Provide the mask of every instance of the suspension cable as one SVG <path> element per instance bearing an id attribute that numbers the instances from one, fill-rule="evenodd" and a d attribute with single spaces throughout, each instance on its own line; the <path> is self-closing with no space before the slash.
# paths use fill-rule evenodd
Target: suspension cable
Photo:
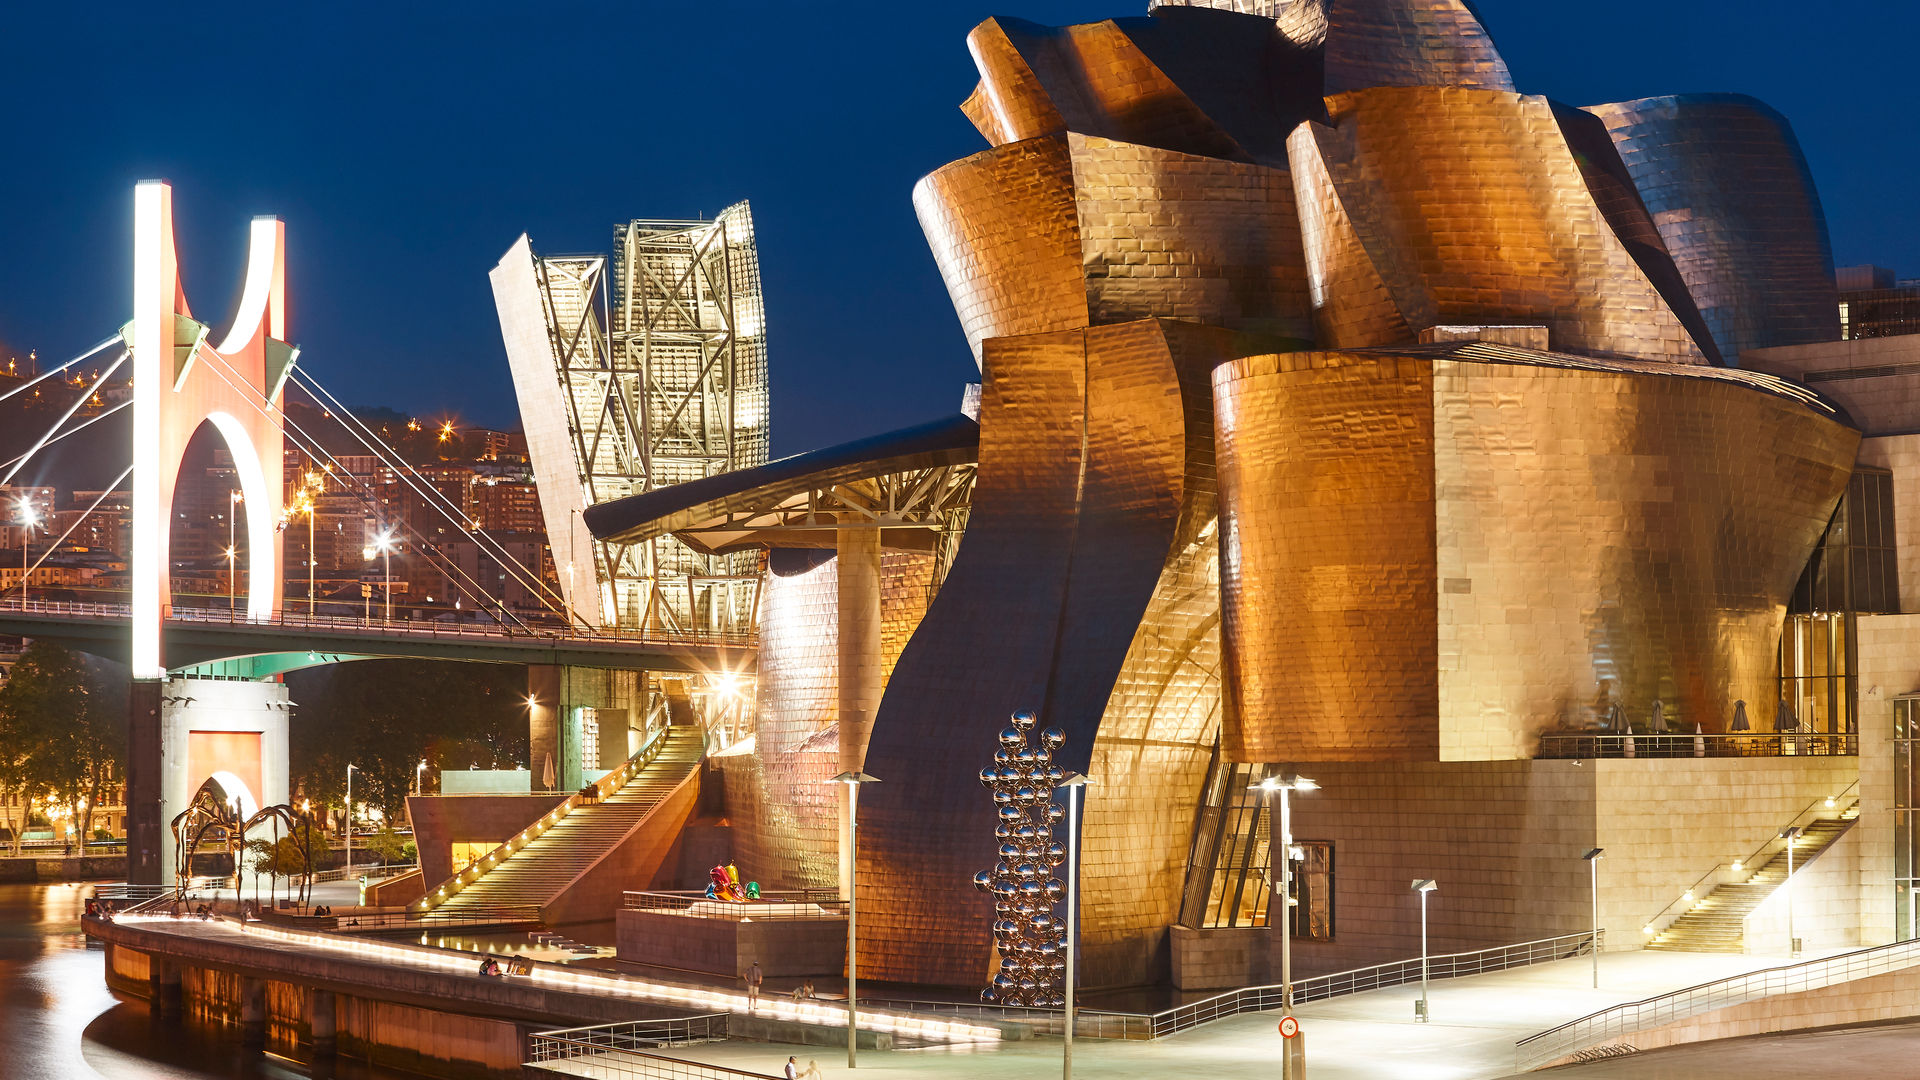
<path id="1" fill-rule="evenodd" d="M 37 376 L 20 386 L 0 395 L 0 403 L 15 395 L 33 387 L 42 381 L 69 368 L 102 351 L 121 339 L 120 335 L 116 334 L 102 341 L 86 351 L 70 360 Z"/>
<path id="2" fill-rule="evenodd" d="M 210 368 L 254 408 L 280 429 L 282 436 L 290 439 L 298 449 L 317 460 L 323 457 L 340 469 L 340 476 L 359 481 L 317 440 L 282 410 L 275 410 L 270 403 L 254 400 L 258 395 L 242 384 L 235 381 L 239 373 L 233 372 L 233 378 L 220 372 L 220 367 L 233 370 L 218 354 L 213 354 L 220 366 Z M 398 524 L 414 537 L 421 552 L 428 556 L 429 565 L 438 565 L 433 557 L 437 555 L 444 564 L 443 571 L 452 571 L 446 580 L 476 604 L 476 610 L 490 614 L 494 598 L 446 553 L 436 550 L 432 542 L 402 518 Z M 367 508 L 376 510 L 369 480 L 363 486 L 370 490 L 356 492 Z M 530 633 L 531 629 L 515 614 L 510 614 L 515 622 Z M 474 586 L 470 590 L 455 575 Z M 289 434 L 288 428 L 298 433 L 298 439 Z"/>
<path id="3" fill-rule="evenodd" d="M 43 553 L 23 575 L 22 588 L 25 588 L 32 571 L 38 569 L 67 539 L 78 526 L 96 509 L 107 496 L 115 491 L 131 476 L 134 466 L 130 464 L 120 476 L 99 493 L 93 502 Z"/>
<path id="4" fill-rule="evenodd" d="M 13 478 L 31 457 L 46 445 L 54 432 L 64 425 L 72 416 L 127 359 L 130 353 L 123 350 L 119 357 L 101 373 L 81 396 L 65 411 L 57 422 L 20 458 L 15 461 L 4 477 L 0 477 L 0 487 L 10 484 Z"/>
<path id="5" fill-rule="evenodd" d="M 412 465 L 405 462 L 361 421 L 342 406 L 337 399 L 311 376 L 295 371 L 292 376 L 301 387 L 311 393 L 318 391 L 333 408 L 334 415 L 363 446 L 385 459 L 382 447 L 401 463 L 397 466 L 389 465 L 403 476 L 411 471 L 415 477 L 419 475 Z M 494 546 L 496 559 L 500 561 L 503 569 L 515 570 L 523 585 L 537 594 L 543 591 L 562 606 L 557 607 L 543 599 L 542 603 L 550 610 L 559 613 L 565 612 L 565 600 L 551 589 L 538 576 L 521 564 L 496 540 L 486 534 L 484 530 L 470 530 Z M 426 497 L 439 499 L 446 507 L 440 512 L 454 523 L 464 528 L 467 524 L 446 511 L 451 510 L 458 514 L 458 508 L 452 506 L 441 493 L 429 486 L 426 492 L 420 492 Z M 366 438 L 354 431 L 353 425 L 358 425 L 366 434 Z M 380 444 L 379 448 L 368 442 L 368 437 Z"/>
<path id="6" fill-rule="evenodd" d="M 46 445 L 51 445 L 71 435 L 76 434 L 89 426 L 130 406 L 132 402 L 128 398 L 75 426 L 59 433 L 48 439 Z M 31 454 L 27 452 L 0 464 L 0 468 L 11 466 L 22 461 Z"/>

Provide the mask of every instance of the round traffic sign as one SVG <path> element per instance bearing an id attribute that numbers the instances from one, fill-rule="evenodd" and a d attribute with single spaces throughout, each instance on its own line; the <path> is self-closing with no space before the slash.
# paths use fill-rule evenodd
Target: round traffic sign
<path id="1" fill-rule="evenodd" d="M 1299 1034 L 1300 1026 L 1298 1020 L 1290 1015 L 1282 1018 L 1279 1023 L 1279 1033 L 1285 1038 L 1291 1039 Z"/>

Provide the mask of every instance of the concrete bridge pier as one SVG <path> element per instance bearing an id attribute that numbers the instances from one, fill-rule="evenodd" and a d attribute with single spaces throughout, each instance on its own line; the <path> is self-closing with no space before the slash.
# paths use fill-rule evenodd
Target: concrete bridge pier
<path id="1" fill-rule="evenodd" d="M 336 995 L 329 991 L 315 989 L 308 992 L 308 1019 L 312 1044 L 312 1054 L 317 1058 L 334 1056 L 337 1052 L 337 1010 Z"/>
<path id="2" fill-rule="evenodd" d="M 144 884 L 168 884 L 174 880 L 176 845 L 169 825 L 209 777 L 217 777 L 230 796 L 239 799 L 242 816 L 289 800 L 288 719 L 292 705 L 284 683 L 174 676 L 164 680 L 135 680 L 130 697 L 128 752 L 129 881 Z"/>
<path id="3" fill-rule="evenodd" d="M 152 1015 L 161 1019 L 177 1019 L 182 1013 L 183 997 L 181 971 L 179 965 L 154 954 L 149 959 L 149 998 Z"/>
<path id="4" fill-rule="evenodd" d="M 255 1050 L 264 1048 L 267 1034 L 266 985 L 264 980 L 252 977 L 242 977 L 241 984 L 240 1017 L 242 1033 L 242 1043 L 245 1048 Z"/>

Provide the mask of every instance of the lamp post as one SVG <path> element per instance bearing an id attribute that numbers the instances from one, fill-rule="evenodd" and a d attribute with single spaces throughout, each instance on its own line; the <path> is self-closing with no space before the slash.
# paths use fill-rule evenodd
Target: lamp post
<path id="1" fill-rule="evenodd" d="M 1598 894 L 1597 873 L 1598 862 L 1603 855 L 1604 849 L 1597 846 L 1585 853 L 1582 858 L 1589 863 L 1590 870 L 1592 918 L 1592 932 L 1590 951 L 1592 955 L 1592 984 L 1595 989 L 1599 989 L 1599 957 L 1601 944 L 1600 913 Z"/>
<path id="2" fill-rule="evenodd" d="M 1258 786 L 1269 803 L 1269 817 L 1271 826 L 1271 796 L 1278 792 L 1280 803 L 1279 829 L 1277 839 L 1270 834 L 1269 843 L 1270 862 L 1274 851 L 1279 853 L 1280 875 L 1278 891 L 1281 910 L 1278 922 L 1281 947 L 1282 1014 L 1290 1016 L 1293 1003 L 1293 989 L 1291 979 L 1291 839 L 1289 792 L 1317 790 L 1319 785 L 1311 779 L 1290 774 L 1286 776 L 1270 776 L 1262 780 Z M 1269 902 L 1269 930 L 1276 925 Z"/>
<path id="3" fill-rule="evenodd" d="M 1794 932 L 1794 858 L 1796 841 L 1801 832 L 1799 827 L 1789 827 L 1779 834 L 1786 841 L 1787 873 L 1784 885 L 1787 921 L 1791 957 L 1797 957 L 1801 954 L 1800 942 Z"/>
<path id="4" fill-rule="evenodd" d="M 352 786 L 352 776 L 356 766 L 350 763 L 347 765 L 346 788 L 346 809 L 344 830 L 346 842 L 345 869 L 346 875 L 350 880 L 352 874 L 352 839 L 353 817 Z"/>
<path id="5" fill-rule="evenodd" d="M 393 532 L 389 529 L 377 534 L 375 547 L 382 553 L 383 563 L 383 621 L 391 623 L 391 569 L 390 558 L 393 548 Z"/>
<path id="6" fill-rule="evenodd" d="M 1410 888 L 1419 895 L 1421 918 L 1421 995 L 1416 1010 L 1416 1022 L 1425 1023 L 1430 1020 L 1428 1001 L 1429 977 L 1429 961 L 1427 907 L 1428 895 L 1438 887 L 1434 879 L 1415 879 Z"/>
<path id="7" fill-rule="evenodd" d="M 17 502 L 19 518 L 22 528 L 22 576 L 20 586 L 23 611 L 28 597 L 29 572 L 28 553 L 29 538 L 33 529 L 38 523 L 38 517 L 28 497 L 22 496 Z"/>
<path id="8" fill-rule="evenodd" d="M 848 798 L 847 833 L 848 865 L 853 868 L 848 884 L 847 956 L 847 1036 L 848 1068 L 856 1068 L 857 1034 L 857 963 L 856 940 L 857 909 L 857 793 L 860 785 L 879 781 L 874 777 L 856 770 L 840 773 L 827 782 L 846 784 Z"/>
<path id="9" fill-rule="evenodd" d="M 229 544 L 226 551 L 226 558 L 229 564 L 229 602 L 230 620 L 236 609 L 236 551 L 237 547 L 236 524 L 237 506 L 243 501 L 241 491 L 229 490 Z"/>
<path id="10" fill-rule="evenodd" d="M 423 778 L 424 770 L 427 766 L 427 762 L 423 760 L 418 763 L 416 770 L 416 774 L 415 795 L 423 794 Z"/>
<path id="11" fill-rule="evenodd" d="M 1073 1039 L 1075 1026 L 1075 992 L 1078 918 L 1077 867 L 1079 835 L 1078 824 L 1081 805 L 1089 779 L 1080 773 L 1070 773 L 1056 786 L 1066 792 L 1069 816 L 1067 894 L 1067 928 L 1064 988 L 1063 1080 L 1071 1080 Z"/>

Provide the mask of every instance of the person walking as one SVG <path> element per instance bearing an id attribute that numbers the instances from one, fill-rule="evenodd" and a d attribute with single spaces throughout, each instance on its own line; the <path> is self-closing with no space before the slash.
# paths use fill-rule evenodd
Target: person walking
<path id="1" fill-rule="evenodd" d="M 783 1074 L 784 1080 L 797 1080 L 800 1074 L 796 1056 L 790 1056 L 783 1070 Z"/>
<path id="2" fill-rule="evenodd" d="M 757 1006 L 761 986 L 764 980 L 763 973 L 757 959 L 743 976 L 746 984 L 749 1012 L 753 1011 Z"/>

